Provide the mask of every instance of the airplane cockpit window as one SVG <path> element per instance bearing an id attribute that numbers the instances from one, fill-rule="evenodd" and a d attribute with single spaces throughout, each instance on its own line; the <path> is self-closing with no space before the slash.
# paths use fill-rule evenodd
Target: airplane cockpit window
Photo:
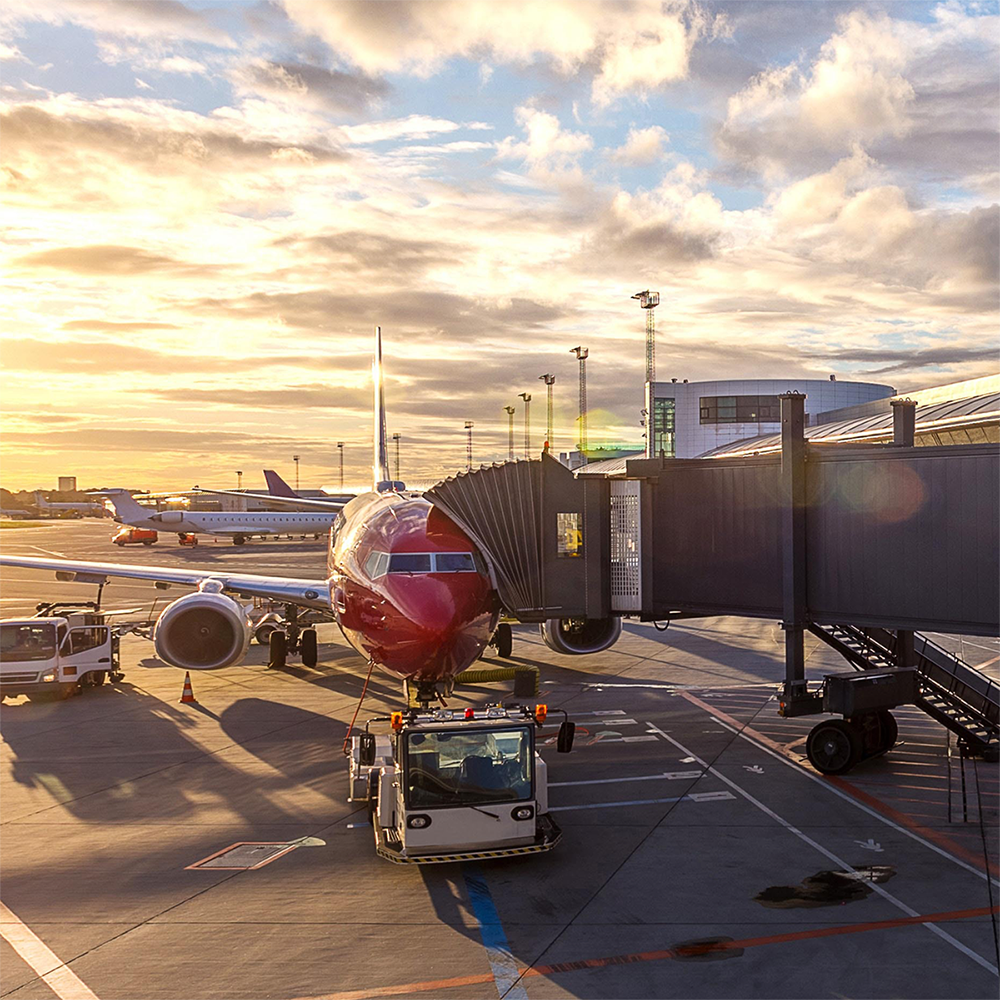
<path id="1" fill-rule="evenodd" d="M 388 570 L 389 574 L 400 573 L 431 573 L 431 555 L 427 553 L 395 553 L 390 556 Z"/>
<path id="2" fill-rule="evenodd" d="M 385 552 L 372 551 L 367 558 L 365 562 L 365 572 L 369 579 L 374 579 L 385 575 L 389 559 L 389 554 Z"/>
<path id="3" fill-rule="evenodd" d="M 461 553 L 436 553 L 435 558 L 435 571 L 439 573 L 456 572 L 469 572 L 473 573 L 477 571 L 471 551 Z"/>

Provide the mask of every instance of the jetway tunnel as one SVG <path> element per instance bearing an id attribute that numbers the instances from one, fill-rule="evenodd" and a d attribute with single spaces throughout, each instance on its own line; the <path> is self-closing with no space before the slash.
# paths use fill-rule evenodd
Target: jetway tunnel
<path id="1" fill-rule="evenodd" d="M 896 440 L 888 445 L 808 445 L 803 436 L 803 396 L 788 393 L 782 400 L 782 453 L 717 460 L 636 459 L 628 461 L 624 478 L 577 477 L 545 453 L 539 460 L 510 462 L 460 474 L 433 487 L 426 495 L 469 533 L 490 559 L 505 612 L 523 622 L 622 615 L 646 620 L 727 615 L 781 620 L 786 639 L 785 715 L 838 711 L 836 699 L 806 689 L 803 638 L 807 629 L 827 641 L 869 680 L 902 668 L 917 670 L 916 681 L 884 696 L 916 703 L 957 733 L 976 752 L 997 747 L 1000 685 L 940 650 L 929 651 L 921 632 L 1000 636 L 1000 450 L 994 444 L 912 447 L 913 407 L 899 406 Z M 845 629 L 863 650 L 846 654 Z"/>

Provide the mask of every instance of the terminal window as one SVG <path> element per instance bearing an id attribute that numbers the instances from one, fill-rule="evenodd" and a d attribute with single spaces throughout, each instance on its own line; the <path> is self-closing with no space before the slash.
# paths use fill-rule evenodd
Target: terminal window
<path id="1" fill-rule="evenodd" d="M 772 422 L 780 423 L 780 401 L 777 395 L 700 397 L 700 424 Z"/>
<path id="2" fill-rule="evenodd" d="M 653 408 L 651 427 L 652 437 L 652 457 L 674 458 L 675 454 L 675 400 L 671 398 L 654 398 L 652 402 Z"/>

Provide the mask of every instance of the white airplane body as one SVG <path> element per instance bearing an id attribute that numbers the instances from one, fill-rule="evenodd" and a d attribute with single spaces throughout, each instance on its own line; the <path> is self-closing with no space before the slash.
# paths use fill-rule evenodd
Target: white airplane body
<path id="1" fill-rule="evenodd" d="M 35 505 L 40 511 L 57 512 L 78 512 L 82 514 L 97 514 L 101 515 L 105 514 L 105 509 L 101 503 L 89 502 L 62 502 L 50 503 L 39 490 L 35 492 Z"/>
<path id="2" fill-rule="evenodd" d="M 153 511 L 143 507 L 125 490 L 102 491 L 115 507 L 117 521 L 131 526 L 181 534 L 207 534 L 231 538 L 236 545 L 253 536 L 292 534 L 327 534 L 338 514 L 335 510 L 300 512 L 248 511 L 205 511 L 173 510 Z"/>

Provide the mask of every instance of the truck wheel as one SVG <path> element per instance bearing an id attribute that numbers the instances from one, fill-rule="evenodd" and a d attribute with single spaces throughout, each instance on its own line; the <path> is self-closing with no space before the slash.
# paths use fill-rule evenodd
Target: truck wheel
<path id="1" fill-rule="evenodd" d="M 259 626 L 255 632 L 255 641 L 259 644 L 269 646 L 270 641 L 270 637 L 277 628 L 273 624 L 267 623 Z"/>
<path id="2" fill-rule="evenodd" d="M 820 773 L 831 775 L 842 774 L 849 770 L 862 758 L 862 741 L 858 730 L 845 720 L 835 719 L 822 722 L 813 728 L 808 737 L 806 750 L 809 761 Z"/>
<path id="3" fill-rule="evenodd" d="M 124 547 L 125 543 L 124 541 L 116 541 L 115 544 L 119 547 Z"/>
<path id="4" fill-rule="evenodd" d="M 105 683 L 107 675 L 106 671 L 101 670 L 90 672 L 87 676 L 89 686 L 94 687 L 100 687 Z"/>
<path id="5" fill-rule="evenodd" d="M 305 666 L 311 668 L 316 666 L 318 661 L 317 638 L 317 634 L 315 628 L 305 628 L 300 635 L 299 645 L 302 662 Z"/>
<path id="6" fill-rule="evenodd" d="M 270 655 L 269 660 L 268 667 L 272 669 L 283 669 L 287 664 L 287 638 L 285 632 L 275 629 L 271 634 L 269 638 L 269 651 Z"/>
<path id="7" fill-rule="evenodd" d="M 497 627 L 493 640 L 497 650 L 498 657 L 503 658 L 509 658 L 512 653 L 512 630 L 510 625 L 506 623 L 500 623 Z"/>
<path id="8" fill-rule="evenodd" d="M 148 540 L 143 540 L 142 543 L 145 546 L 150 546 L 153 544 L 153 540 L 147 539 Z"/>

